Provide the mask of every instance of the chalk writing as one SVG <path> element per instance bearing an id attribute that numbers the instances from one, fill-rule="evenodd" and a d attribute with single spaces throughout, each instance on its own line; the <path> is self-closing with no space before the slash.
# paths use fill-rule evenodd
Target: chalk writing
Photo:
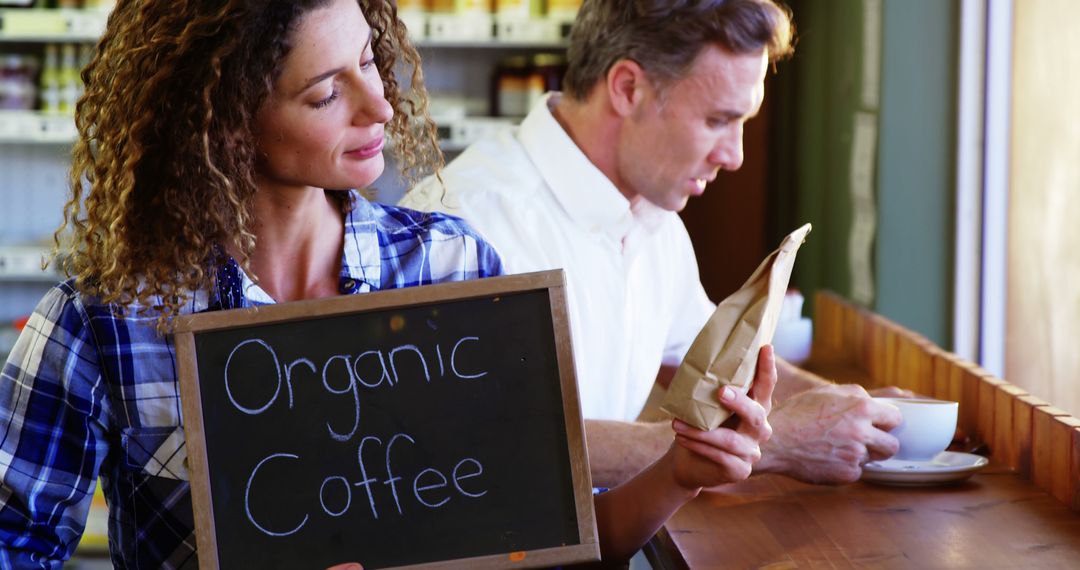
<path id="1" fill-rule="evenodd" d="M 387 499 L 387 492 L 398 515 L 404 515 L 407 510 L 402 501 L 399 485 L 405 478 L 395 472 L 393 458 L 394 444 L 400 440 L 416 445 L 415 439 L 407 434 L 398 432 L 389 439 L 382 454 L 384 467 L 382 476 L 371 476 L 364 455 L 365 445 L 383 446 L 382 440 L 375 436 L 364 436 L 357 447 L 357 459 L 360 475 L 359 481 L 352 481 L 340 474 L 327 476 L 322 481 L 318 493 L 320 511 L 329 517 L 340 517 L 350 510 L 352 503 L 352 487 L 363 487 L 373 519 L 380 519 L 380 507 Z M 436 467 L 425 467 L 409 478 L 411 485 L 406 486 L 417 504 L 429 509 L 441 508 L 452 500 L 454 492 L 467 499 L 478 499 L 489 492 L 478 482 L 470 482 L 471 491 L 463 487 L 463 481 L 480 477 L 484 472 L 482 464 L 476 458 L 464 457 L 450 469 L 449 480 L 443 470 Z M 301 522 L 287 530 L 275 530 L 260 522 L 254 513 L 260 511 L 260 506 L 268 510 L 275 508 L 276 492 L 255 496 L 252 490 L 262 469 L 273 460 L 303 460 L 299 454 L 287 453 L 272 453 L 258 462 L 247 479 L 244 495 L 244 507 L 247 518 L 257 529 L 268 536 L 285 537 L 300 531 L 310 521 L 310 513 L 297 513 L 295 518 Z M 328 484 L 344 490 L 343 505 L 337 508 L 328 505 L 326 500 Z M 385 488 L 380 492 L 379 483 Z"/>
<path id="2" fill-rule="evenodd" d="M 249 415 L 258 415 L 268 410 L 276 401 L 281 391 L 283 376 L 285 381 L 289 409 L 294 408 L 294 368 L 302 364 L 313 374 L 320 370 L 311 359 L 301 357 L 282 364 L 276 350 L 268 343 L 261 339 L 247 339 L 233 347 L 226 360 L 224 372 L 224 384 L 229 401 L 237 410 Z M 359 387 L 371 389 L 377 388 L 385 382 L 392 387 L 401 381 L 396 358 L 401 353 L 413 354 L 423 373 L 425 382 L 431 383 L 431 377 L 427 361 L 422 350 L 413 344 L 405 344 L 389 349 L 387 358 L 382 350 L 366 350 L 353 357 L 347 354 L 332 355 L 323 362 L 321 373 L 323 385 L 328 392 L 337 395 L 352 394 L 356 404 L 357 413 L 351 430 L 347 433 L 339 433 L 327 424 L 328 429 L 335 440 L 346 441 L 355 433 L 359 422 Z M 250 384 L 252 380 L 251 368 L 261 358 L 269 359 L 265 364 L 272 364 L 275 376 L 272 381 L 274 388 L 272 395 L 259 407 L 243 405 L 236 396 L 233 384 L 239 376 Z M 480 379 L 488 374 L 487 370 L 471 371 L 462 371 L 458 364 L 459 360 L 458 352 L 464 343 L 481 341 L 477 336 L 465 336 L 454 342 L 449 363 L 453 375 L 462 380 Z M 252 345 L 262 348 L 261 356 L 243 358 L 244 365 L 240 371 L 233 371 L 233 361 L 239 350 Z M 347 375 L 347 385 L 343 387 L 331 387 L 327 372 L 339 361 L 341 370 Z M 378 380 L 373 382 L 366 380 L 361 370 L 361 362 L 375 358 Z M 441 347 L 436 343 L 435 352 L 440 376 L 445 376 L 445 367 Z"/>
<path id="3" fill-rule="evenodd" d="M 320 367 L 310 359 L 301 357 L 283 363 L 274 347 L 263 339 L 248 339 L 236 344 L 229 353 L 224 370 L 224 384 L 229 401 L 236 410 L 246 415 L 257 416 L 269 410 L 281 393 L 284 380 L 288 409 L 293 411 L 295 404 L 293 388 L 297 367 L 319 377 L 325 391 L 336 396 L 349 395 L 351 400 L 351 425 L 347 431 L 338 431 L 329 420 L 325 423 L 329 437 L 334 441 L 347 442 L 353 439 L 360 429 L 361 405 L 360 389 L 376 389 L 385 382 L 391 388 L 404 378 L 398 364 L 403 355 L 409 355 L 427 384 L 433 381 L 424 351 L 414 344 L 403 344 L 388 350 L 366 350 L 357 355 L 337 354 L 325 358 Z M 373 435 L 362 436 L 356 448 L 360 479 L 352 482 L 344 475 L 336 474 L 323 478 L 318 493 L 320 511 L 330 517 L 342 517 L 352 506 L 353 487 L 362 487 L 373 519 L 380 517 L 380 496 L 387 501 L 387 492 L 399 517 L 406 512 L 398 489 L 403 477 L 395 473 L 392 460 L 394 445 L 400 441 L 416 446 L 415 438 L 405 433 L 396 433 L 383 446 L 383 440 Z M 467 491 L 462 482 L 483 475 L 483 465 L 475 458 L 465 457 L 449 469 L 450 477 L 440 468 L 426 467 L 411 475 L 411 485 L 405 484 L 416 504 L 431 509 L 439 508 L 451 501 L 454 492 L 467 499 L 478 499 L 488 492 L 480 486 Z M 310 513 L 297 513 L 298 523 L 287 529 L 271 529 L 257 518 L 261 497 L 252 494 L 261 470 L 272 469 L 271 462 L 304 461 L 299 453 L 274 452 L 261 459 L 250 472 L 244 492 L 244 506 L 247 519 L 260 531 L 268 536 L 283 537 L 298 533 L 310 520 Z M 463 344 L 480 342 L 478 336 L 463 336 L 454 343 L 450 353 L 449 368 L 453 376 L 463 380 L 474 380 L 488 375 L 486 370 L 465 371 L 457 365 Z M 384 447 L 384 477 L 370 476 L 364 455 L 365 445 Z M 236 384 L 242 378 L 247 392 L 272 386 L 272 392 L 264 401 L 241 403 Z M 377 367 L 378 381 L 365 381 L 360 365 L 364 360 Z M 267 383 L 265 376 L 251 375 L 250 370 L 263 370 L 255 364 L 272 365 L 274 372 Z M 434 352 L 439 368 L 439 376 L 444 378 L 446 369 L 441 348 L 437 343 Z M 327 502 L 328 493 L 334 493 L 336 499 L 332 505 Z M 234 370 L 234 358 L 244 363 Z M 272 502 L 273 496 L 267 496 L 265 501 Z M 377 485 L 381 484 L 384 490 L 381 494 Z"/>
<path id="4" fill-rule="evenodd" d="M 301 529 L 307 522 L 309 517 L 305 515 L 299 524 L 290 530 L 278 532 L 270 530 L 259 524 L 253 515 L 251 509 L 251 488 L 256 476 L 262 467 L 270 460 L 280 458 L 299 459 L 298 455 L 285 453 L 276 453 L 268 456 L 260 461 L 252 471 L 247 481 L 245 492 L 244 501 L 245 513 L 248 519 L 254 526 L 267 535 L 280 537 L 293 534 Z"/>

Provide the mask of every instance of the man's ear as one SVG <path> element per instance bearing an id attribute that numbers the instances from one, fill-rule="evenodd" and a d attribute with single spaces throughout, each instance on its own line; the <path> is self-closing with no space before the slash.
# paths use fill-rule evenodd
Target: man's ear
<path id="1" fill-rule="evenodd" d="M 622 117 L 629 117 L 644 99 L 646 90 L 651 86 L 643 68 L 637 62 L 627 59 L 621 59 L 610 68 L 606 76 L 606 86 L 608 97 L 615 112 Z"/>

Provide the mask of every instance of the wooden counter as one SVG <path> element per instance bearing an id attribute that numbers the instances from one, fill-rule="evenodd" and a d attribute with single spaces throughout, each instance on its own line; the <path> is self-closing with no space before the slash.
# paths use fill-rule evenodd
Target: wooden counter
<path id="1" fill-rule="evenodd" d="M 781 476 L 760 476 L 718 492 L 705 492 L 677 513 L 654 540 L 650 555 L 656 568 L 728 569 L 741 568 L 1080 568 L 1080 517 L 1038 488 L 1007 470 L 991 465 L 964 483 L 953 486 L 922 488 L 887 487 L 863 483 L 834 487 L 803 484 Z"/>
<path id="2" fill-rule="evenodd" d="M 966 436 L 965 447 L 984 449 L 992 464 L 959 485 L 918 488 L 890 487 L 860 482 L 842 486 L 813 486 L 779 476 L 758 476 L 739 484 L 703 493 L 673 516 L 645 551 L 657 568 L 1010 568 L 1080 568 L 1080 421 L 1013 385 L 937 347 L 919 335 L 826 292 L 818 295 L 811 369 L 839 381 L 858 382 L 868 387 L 895 385 L 932 396 L 960 401 L 959 431 Z"/>

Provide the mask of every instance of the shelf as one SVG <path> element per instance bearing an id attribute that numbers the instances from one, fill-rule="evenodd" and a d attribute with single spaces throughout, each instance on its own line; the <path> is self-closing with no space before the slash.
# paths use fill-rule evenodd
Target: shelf
<path id="1" fill-rule="evenodd" d="M 422 48 L 506 49 L 522 49 L 533 50 L 546 49 L 561 50 L 566 48 L 571 21 L 561 18 L 534 18 L 506 17 L 490 15 L 465 15 L 401 13 L 401 18 L 410 31 L 412 41 Z"/>
<path id="2" fill-rule="evenodd" d="M 54 283 L 59 280 L 59 275 L 55 270 L 57 264 L 53 263 L 45 270 L 41 270 L 41 263 L 43 259 L 51 255 L 51 248 L 39 246 L 0 246 L 0 282 L 33 282 Z"/>
<path id="3" fill-rule="evenodd" d="M 31 111 L 0 111 L 0 143 L 35 144 L 72 144 L 77 136 L 77 132 L 72 115 L 47 114 Z"/>
<path id="4" fill-rule="evenodd" d="M 512 130 L 520 122 L 521 118 L 493 117 L 465 117 L 453 120 L 439 122 L 438 131 L 441 149 L 445 152 L 459 152 L 478 140 L 498 135 L 499 133 Z"/>
<path id="5" fill-rule="evenodd" d="M 432 48 L 495 49 L 565 49 L 567 45 L 565 37 L 568 26 L 566 21 L 538 19 L 502 20 L 495 18 L 475 20 L 471 27 L 461 25 L 471 21 L 453 16 L 403 16 L 410 29 L 423 31 L 414 35 L 413 40 L 419 47 Z M 96 42 L 105 28 L 109 12 L 102 10 L 59 9 L 24 9 L 0 8 L 0 42 L 64 43 L 69 42 Z M 494 30 L 499 36 L 488 35 Z"/>
<path id="6" fill-rule="evenodd" d="M 0 144 L 72 144 L 77 137 L 77 133 L 72 117 L 67 115 L 47 115 L 39 112 L 19 111 L 0 111 Z M 443 150 L 449 152 L 460 151 L 476 140 L 495 134 L 500 131 L 512 128 L 521 118 L 481 117 L 468 117 L 439 121 L 439 136 Z"/>
<path id="7" fill-rule="evenodd" d="M 413 37 L 413 41 L 421 48 L 450 48 L 502 50 L 564 50 L 568 44 L 565 39 L 568 23 L 541 19 L 520 19 L 516 21 L 501 21 L 497 18 L 490 18 L 473 25 L 473 30 L 461 25 L 470 21 L 453 16 L 427 16 L 407 23 L 409 29 L 424 30 Z M 102 10 L 48 9 L 0 9 L 0 42 L 33 42 L 37 43 L 68 42 L 96 42 L 104 30 L 110 13 Z M 489 30 L 496 30 L 500 36 L 488 36 Z M 433 30 L 432 36 L 427 30 Z"/>
<path id="8" fill-rule="evenodd" d="M 45 43 L 96 42 L 104 30 L 109 12 L 102 10 L 57 9 L 0 9 L 0 42 L 24 42 Z"/>
<path id="9" fill-rule="evenodd" d="M 26 111 L 0 111 L 0 145 L 15 144 L 70 145 L 77 139 L 77 131 L 72 117 L 67 115 L 49 115 L 38 112 Z M 442 150 L 449 152 L 458 152 L 479 139 L 493 135 L 502 130 L 509 130 L 519 123 L 522 118 L 488 117 L 469 117 L 457 119 L 438 121 L 438 134 Z"/>
<path id="10" fill-rule="evenodd" d="M 564 41 L 514 40 L 500 39 L 496 38 L 467 40 L 463 39 L 439 39 L 422 38 L 413 40 L 414 44 L 420 49 L 488 49 L 495 50 L 510 49 L 533 50 L 565 50 L 569 45 Z"/>

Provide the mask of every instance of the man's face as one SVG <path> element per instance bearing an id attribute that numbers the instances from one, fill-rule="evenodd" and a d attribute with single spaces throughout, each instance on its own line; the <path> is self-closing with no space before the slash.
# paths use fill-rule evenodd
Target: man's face
<path id="1" fill-rule="evenodd" d="M 712 181 L 720 170 L 737 170 L 743 162 L 742 140 L 744 123 L 758 113 L 764 97 L 764 80 L 768 65 L 766 50 L 748 55 L 735 55 L 715 46 L 709 46 L 699 54 L 687 75 L 667 85 L 662 96 L 654 84 L 647 84 L 641 102 L 627 118 L 617 142 L 617 186 L 633 203 L 643 199 L 669 211 L 682 211 L 690 196 L 702 195 L 707 182 Z"/>

